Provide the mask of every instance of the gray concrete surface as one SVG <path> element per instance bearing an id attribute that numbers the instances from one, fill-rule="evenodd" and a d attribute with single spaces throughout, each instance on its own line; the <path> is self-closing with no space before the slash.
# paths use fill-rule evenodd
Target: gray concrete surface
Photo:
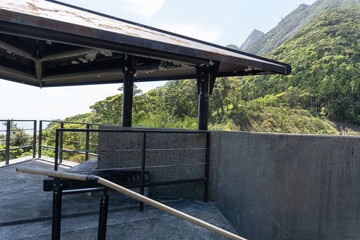
<path id="1" fill-rule="evenodd" d="M 42 181 L 45 177 L 36 175 L 19 173 L 14 170 L 18 167 L 30 167 L 53 170 L 53 165 L 48 162 L 33 160 L 0 168 L 0 180 L 2 184 L 0 191 L 0 240 L 30 239 L 51 239 L 51 225 L 52 193 L 42 191 Z M 143 213 L 138 211 L 138 202 L 118 196 L 112 192 L 110 196 L 110 206 L 108 218 L 108 224 L 107 239 L 225 239 L 218 235 L 182 220 L 178 219 L 147 205 Z M 62 232 L 61 239 L 97 239 L 98 224 L 99 196 L 92 197 L 87 194 L 63 195 L 63 205 Z M 221 214 L 212 203 L 204 203 L 200 201 L 175 199 L 162 201 L 167 205 L 235 233 L 234 229 Z M 69 168 L 61 167 L 62 172 Z M 91 166 L 94 164 L 89 162 Z"/>
<path id="2" fill-rule="evenodd" d="M 206 144 L 206 134 L 167 133 L 147 133 L 147 139 L 146 146 L 149 151 L 146 151 L 146 171 L 150 171 L 150 178 L 151 182 L 157 182 L 198 178 L 204 178 L 205 174 L 204 165 L 198 165 L 205 162 L 205 150 L 190 150 L 192 149 L 205 148 Z M 136 132 L 142 129 L 131 129 L 133 133 L 99 133 L 99 145 L 98 168 L 112 168 L 141 167 L 143 140 L 143 134 Z M 150 197 L 156 198 L 161 197 L 176 197 L 191 198 L 199 200 L 203 200 L 204 183 L 190 183 L 168 186 L 149 187 L 149 191 Z M 123 129 L 125 128 L 104 127 L 100 129 Z M 177 148 L 180 149 L 189 149 L 187 150 L 173 150 Z M 174 165 L 169 168 L 168 165 Z M 181 166 L 178 165 L 185 164 Z"/>
<path id="3" fill-rule="evenodd" d="M 213 171 L 211 177 L 217 181 L 212 183 L 215 193 L 213 197 L 218 208 L 233 225 L 241 235 L 250 239 L 360 239 L 360 138 L 350 137 L 274 134 L 262 134 L 238 132 L 214 132 L 213 144 L 218 146 L 211 158 L 213 166 L 217 166 L 217 171 Z"/>
<path id="4" fill-rule="evenodd" d="M 16 167 L 30 167 L 53 170 L 52 163 L 37 160 L 33 160 L 0 168 L 0 181 L 1 185 L 0 192 L 0 226 L 15 224 L 25 222 L 32 222 L 50 219 L 52 214 L 52 192 L 42 192 L 44 176 L 21 173 L 16 172 Z M 65 195 L 63 197 L 62 213 L 65 217 L 77 215 L 92 214 L 98 212 L 99 206 L 99 196 L 92 196 L 88 193 L 79 194 Z M 119 209 L 137 204 L 135 201 L 114 193 L 110 199 L 110 209 Z M 63 166 L 58 170 L 64 170 L 69 168 Z"/>
<path id="5" fill-rule="evenodd" d="M 242 132 L 211 132 L 210 198 L 216 205 L 194 202 L 176 206 L 192 214 L 213 220 L 221 225 L 222 221 L 217 208 L 243 237 L 253 239 L 360 239 L 360 138 L 354 137 L 248 133 Z M 50 222 L 46 220 L 51 214 L 51 193 L 41 192 L 42 177 L 19 174 L 15 172 L 15 166 L 1 168 L 0 180 L 2 184 L 0 191 L 0 239 L 25 239 L 49 239 Z M 119 199 L 114 201 L 108 233 L 109 239 L 206 239 L 217 239 L 216 236 L 209 235 L 196 228 L 190 228 L 169 216 L 159 213 L 150 208 L 145 208 L 148 215 L 140 214 L 134 209 L 123 210 L 132 205 L 122 205 Z M 69 195 L 64 203 L 64 212 L 66 216 L 63 227 L 65 239 L 96 239 L 96 233 L 98 198 L 84 195 L 79 197 Z M 190 160 L 198 155 L 162 155 L 155 155 L 151 161 L 165 164 L 174 159 L 178 162 Z M 118 167 L 133 163 L 131 158 L 115 156 L 112 162 L 103 162 L 102 167 Z M 106 144 L 116 149 L 124 146 L 118 144 L 119 139 L 107 137 Z M 163 197 L 174 197 L 177 189 L 164 188 L 161 192 Z M 202 185 L 199 189 L 183 186 L 188 193 L 202 194 Z M 185 146 L 198 146 L 195 139 L 181 139 Z M 154 135 L 154 144 L 162 143 L 164 148 L 169 139 L 158 139 Z M 178 168 L 176 176 L 193 172 Z M 31 166 L 44 163 L 30 161 L 22 164 Z M 162 178 L 175 177 L 168 171 L 167 176 L 159 174 Z M 130 141 L 129 147 L 142 147 Z M 184 209 L 188 204 L 199 208 Z M 187 238 L 187 233 L 201 233 Z"/>
<path id="6" fill-rule="evenodd" d="M 130 209 L 108 213 L 107 239 L 172 239 L 176 240 L 185 239 L 211 239 L 218 240 L 226 238 L 190 223 L 169 215 L 147 205 L 142 213 L 135 209 Z M 214 206 L 214 204 L 190 201 L 178 201 L 167 204 L 176 209 L 213 224 L 236 234 L 235 230 Z M 98 215 L 90 215 L 71 218 L 66 218 L 62 220 L 62 228 L 61 239 L 67 240 L 97 239 L 98 223 Z M 51 221 L 42 221 L 39 222 L 0 227 L 0 238 L 3 240 L 27 239 L 40 240 L 51 239 Z"/>

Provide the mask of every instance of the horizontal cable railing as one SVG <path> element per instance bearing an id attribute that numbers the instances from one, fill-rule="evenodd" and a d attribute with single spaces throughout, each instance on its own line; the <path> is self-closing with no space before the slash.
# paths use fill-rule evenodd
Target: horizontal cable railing
<path id="1" fill-rule="evenodd" d="M 86 130 L 92 127 L 98 127 L 102 124 L 83 123 L 67 121 L 40 120 L 39 126 L 38 149 L 38 154 L 40 159 L 43 154 L 43 149 L 55 149 L 55 140 L 56 142 L 55 133 L 55 128 L 62 128 L 78 126 L 84 126 Z M 85 135 L 85 139 L 83 141 L 75 140 L 69 140 L 61 133 L 60 137 L 59 152 L 60 150 L 59 159 L 60 164 L 64 158 L 69 158 L 72 156 L 64 156 L 64 154 L 80 154 L 84 155 L 83 161 L 88 161 L 90 156 L 95 157 L 98 155 L 92 151 L 91 148 L 97 148 L 97 142 L 95 143 L 91 142 L 92 140 L 89 132 L 83 132 L 79 134 Z M 43 129 L 44 122 L 45 123 L 56 125 L 49 129 Z M 70 146 L 75 149 L 70 149 L 63 146 L 65 145 Z M 85 146 L 83 150 L 79 150 L 80 146 L 81 145 Z M 66 160 L 72 160 L 68 159 Z M 76 160 L 79 161 L 79 159 Z"/>
<path id="2" fill-rule="evenodd" d="M 200 167 L 204 169 L 203 177 L 201 176 L 177 179 L 175 180 L 151 183 L 151 186 L 159 186 L 184 183 L 197 182 L 202 181 L 204 184 L 204 200 L 207 201 L 209 193 L 208 187 L 209 171 L 210 134 L 210 132 L 204 131 L 182 131 L 138 129 L 134 130 L 116 129 L 71 129 L 61 128 L 56 129 L 55 138 L 55 163 L 54 170 L 57 171 L 62 159 L 64 153 L 73 153 L 88 154 L 88 156 L 96 156 L 101 153 L 112 154 L 123 154 L 140 153 L 136 156 L 140 161 L 138 166 L 130 166 L 122 167 L 123 170 L 140 170 L 140 184 L 136 187 L 140 187 L 140 193 L 144 195 L 144 188 L 150 184 L 145 182 L 145 169 L 151 169 L 189 167 Z M 111 149 L 104 149 L 104 146 L 100 149 L 91 149 L 79 150 L 65 149 L 63 146 L 65 136 L 69 136 L 68 133 L 85 133 L 92 134 L 90 133 L 105 134 L 135 134 L 140 142 L 138 142 L 137 148 L 123 148 L 119 149 L 115 147 L 111 147 Z M 164 135 L 171 134 L 175 136 L 177 134 L 187 136 L 191 134 L 197 136 L 203 136 L 202 139 L 203 143 L 199 142 L 199 144 L 204 146 L 194 146 L 184 147 L 178 146 L 156 147 L 152 146 L 151 148 L 147 147 L 148 136 L 154 136 L 154 134 L 160 134 Z M 200 159 L 195 160 L 203 162 L 177 163 L 147 164 L 147 153 L 156 152 L 171 152 L 175 153 L 179 156 L 192 151 L 198 152 Z M 140 209 L 142 209 L 144 205 L 140 205 Z"/>
<path id="3" fill-rule="evenodd" d="M 204 131 L 192 131 L 135 129 L 131 130 L 119 129 L 99 129 L 100 124 L 96 124 L 56 121 L 40 120 L 39 125 L 38 137 L 36 134 L 36 121 L 34 121 L 34 128 L 30 129 L 26 128 L 26 131 L 34 130 L 33 137 L 25 137 L 28 139 L 33 139 L 33 144 L 17 147 L 10 148 L 11 141 L 9 137 L 9 132 L 8 128 L 2 131 L 6 132 L 6 139 L 0 139 L 0 143 L 5 140 L 7 147 L 5 150 L 0 150 L 0 154 L 5 151 L 15 150 L 23 148 L 33 148 L 33 158 L 35 158 L 36 148 L 41 159 L 43 149 L 48 149 L 47 153 L 53 153 L 55 159 L 54 170 L 57 171 L 59 166 L 63 159 L 67 159 L 72 154 L 79 154 L 84 155 L 83 161 L 87 161 L 90 157 L 95 157 L 101 154 L 125 154 L 133 153 L 138 155 L 140 162 L 139 166 L 128 166 L 111 168 L 108 170 L 122 170 L 126 171 L 135 170 L 139 172 L 140 179 L 139 182 L 128 186 L 140 189 L 140 193 L 135 196 L 127 188 L 124 194 L 130 193 L 130 196 L 140 201 L 140 210 L 142 210 L 144 203 L 157 207 L 157 202 L 152 205 L 153 200 L 144 196 L 145 191 L 145 187 L 149 187 L 189 183 L 204 183 L 204 201 L 208 201 L 209 191 L 209 166 L 210 144 L 210 132 Z M 203 141 L 204 146 L 191 146 L 187 147 L 179 146 L 166 146 L 168 147 L 150 145 L 151 147 L 147 146 L 149 138 L 152 134 L 189 134 L 204 135 Z M 147 170 L 162 169 L 170 171 L 166 169 L 184 168 L 189 168 L 200 167 L 204 171 L 202 176 L 195 176 L 190 178 L 176 179 L 174 180 L 168 179 L 152 181 L 149 180 L 145 181 Z M 136 134 L 140 135 L 140 143 L 134 147 L 126 148 L 119 148 L 104 149 L 103 147 L 99 149 L 98 141 L 100 134 L 121 134 Z M 147 163 L 147 154 L 151 155 L 151 153 L 158 154 L 192 154 L 192 152 L 203 156 L 203 160 L 199 162 L 183 162 L 169 163 L 165 162 L 154 164 Z M 101 180 L 99 183 L 109 188 L 120 191 L 116 189 L 121 186 Z M 202 225 L 197 223 L 192 221 L 192 219 L 185 216 L 184 219 L 209 229 L 213 231 L 216 227 L 206 227 L 207 224 Z M 244 239 L 231 233 L 222 235 L 232 239 Z M 86 128 L 79 129 L 65 127 L 74 127 L 74 125 L 84 126 Z M 44 129 L 42 123 L 54 124 Z M 56 172 L 54 176 L 58 176 L 63 173 Z M 9 120 L 5 120 L 8 127 L 10 125 Z M 38 148 L 35 145 L 38 138 Z M 73 191 L 79 193 L 82 189 Z M 98 171 L 107 170 L 103 168 Z M 52 176 L 49 173 L 45 175 Z M 172 215 L 172 210 L 169 210 Z M 164 209 L 158 208 L 164 211 Z"/>
<path id="4" fill-rule="evenodd" d="M 36 154 L 37 120 L 0 120 L 6 128 L 0 130 L 0 161 L 5 161 L 5 165 L 10 163 L 10 158 L 16 158 L 22 155 L 23 153 L 28 152 L 32 149 L 32 157 L 35 158 Z M 21 127 L 17 127 L 18 122 L 23 124 L 26 123 L 33 124 L 33 128 L 26 127 L 26 128 Z M 32 136 L 27 132 L 31 131 Z M 4 131 L 5 135 L 2 134 Z M 23 151 L 18 152 L 22 149 Z M 3 145 L 5 141 L 5 146 Z"/>
<path id="5" fill-rule="evenodd" d="M 54 121 L 41 120 L 39 131 L 39 159 L 42 154 L 41 149 L 46 149 L 51 150 L 55 159 L 54 169 L 57 170 L 60 163 L 65 159 L 71 161 L 74 155 L 77 162 L 81 154 L 86 156 L 80 161 L 86 161 L 91 157 L 95 157 L 101 154 L 129 154 L 133 153 L 143 155 L 137 155 L 141 164 L 137 166 L 129 166 L 112 169 L 133 170 L 139 170 L 141 173 L 140 184 L 136 187 L 140 187 L 140 192 L 144 192 L 144 188 L 149 184 L 144 182 L 145 176 L 145 169 L 156 169 L 195 168 L 199 168 L 198 172 L 204 170 L 203 176 L 199 176 L 179 179 L 169 181 L 150 183 L 155 186 L 194 182 L 202 181 L 204 184 L 204 200 L 207 201 L 208 197 L 209 161 L 209 151 L 210 133 L 205 131 L 179 130 L 161 130 L 139 129 L 128 130 L 120 129 L 91 129 L 91 127 L 99 128 L 100 124 L 94 124 Z M 152 134 L 183 134 L 187 135 L 192 134 L 205 136 L 203 142 L 203 146 L 191 146 L 185 147 L 181 145 L 177 146 L 156 146 L 147 147 L 148 136 Z M 103 148 L 99 149 L 97 142 L 100 134 L 120 134 L 118 133 L 135 134 L 142 135 L 140 142 L 135 148 Z M 166 153 L 181 155 L 193 153 L 202 156 L 203 162 L 170 163 L 146 164 L 147 154 L 168 154 Z M 48 122 L 53 124 L 51 128 L 42 129 L 43 122 Z M 82 125 L 86 127 L 81 129 L 75 128 L 65 128 L 68 127 L 76 127 L 76 125 Z M 84 142 L 78 135 L 86 138 Z M 44 140 L 47 144 L 41 144 Z M 119 127 L 117 126 L 105 126 L 108 127 Z M 65 124 L 72 124 L 68 126 Z"/>

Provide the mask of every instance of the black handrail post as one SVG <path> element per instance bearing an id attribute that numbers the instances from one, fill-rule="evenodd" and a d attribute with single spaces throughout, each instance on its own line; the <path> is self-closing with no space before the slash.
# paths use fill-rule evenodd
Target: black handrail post
<path id="1" fill-rule="evenodd" d="M 85 157 L 85 161 L 89 160 L 89 148 L 90 136 L 90 132 L 88 131 L 86 131 L 86 148 Z M 86 124 L 86 128 L 87 130 L 90 129 L 90 125 L 88 124 Z"/>
<path id="2" fill-rule="evenodd" d="M 43 121 L 41 119 L 39 122 L 39 138 L 38 143 L 39 141 L 38 152 L 38 158 L 41 158 L 42 152 L 42 125 Z"/>
<path id="3" fill-rule="evenodd" d="M 53 189 L 53 203 L 52 222 L 52 240 L 60 240 L 61 224 L 61 218 L 62 198 L 62 187 L 60 183 L 59 184 L 59 179 L 55 179 L 56 184 L 55 182 Z"/>
<path id="4" fill-rule="evenodd" d="M 36 138 L 37 126 L 37 122 L 38 121 L 34 120 L 34 124 L 33 135 L 33 157 L 35 160 L 36 156 Z"/>
<path id="5" fill-rule="evenodd" d="M 11 126 L 11 122 L 12 121 L 8 120 L 5 122 L 7 123 L 6 126 L 7 126 L 6 131 L 6 159 L 5 157 L 6 161 L 6 164 L 9 164 L 10 156 L 10 136 Z"/>
<path id="6" fill-rule="evenodd" d="M 58 164 L 59 148 L 58 150 L 59 146 L 59 131 L 60 133 L 59 129 L 56 129 L 55 142 L 55 158 L 54 171 L 58 171 Z"/>
<path id="7" fill-rule="evenodd" d="M 61 130 L 60 135 L 60 157 L 59 162 L 62 163 L 63 157 L 63 150 L 62 152 L 63 148 L 63 133 Z M 64 124 L 62 121 L 60 124 L 60 128 L 62 129 L 64 128 Z"/>
<path id="8" fill-rule="evenodd" d="M 107 191 L 107 189 L 105 186 L 103 193 L 100 198 L 100 208 L 99 217 L 98 236 L 98 240 L 105 240 L 106 238 L 107 219 L 108 211 L 109 195 Z"/>
<path id="9" fill-rule="evenodd" d="M 143 147 L 142 152 L 143 150 L 142 162 L 141 167 L 140 184 L 140 194 L 143 195 L 144 195 L 145 176 L 145 170 L 146 152 L 146 132 L 143 132 Z M 144 207 L 144 203 L 142 202 L 140 202 L 140 211 L 143 211 Z"/>
<path id="10" fill-rule="evenodd" d="M 210 158 L 210 132 L 207 132 L 206 135 L 206 145 L 205 162 L 205 174 L 204 191 L 204 202 L 207 202 L 209 198 L 209 180 Z"/>

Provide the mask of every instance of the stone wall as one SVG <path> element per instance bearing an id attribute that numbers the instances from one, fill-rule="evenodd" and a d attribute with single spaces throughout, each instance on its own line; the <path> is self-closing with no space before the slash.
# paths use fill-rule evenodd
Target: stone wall
<path id="1" fill-rule="evenodd" d="M 167 133 L 154 133 L 148 132 L 146 139 L 146 171 L 150 171 L 150 178 L 151 182 L 157 182 L 172 181 L 196 178 L 204 178 L 205 174 L 204 166 L 205 154 L 205 150 L 196 150 L 199 148 L 205 148 L 206 140 L 205 134 L 181 133 Z M 101 133 L 99 135 L 99 153 L 98 168 L 127 168 L 140 167 L 142 161 L 143 133 L 137 132 L 142 129 L 131 128 L 132 132 Z M 184 198 L 203 199 L 204 185 L 201 181 L 196 183 L 189 183 L 173 185 L 150 187 L 149 192 L 150 197 L 157 198 L 175 198 L 179 197 Z M 123 129 L 117 128 L 101 127 L 101 129 Z"/>

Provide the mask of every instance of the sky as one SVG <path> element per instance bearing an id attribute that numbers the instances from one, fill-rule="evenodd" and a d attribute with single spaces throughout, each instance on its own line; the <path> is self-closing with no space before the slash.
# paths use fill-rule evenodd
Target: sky
<path id="1" fill-rule="evenodd" d="M 225 46 L 229 44 L 241 45 L 253 30 L 257 29 L 266 33 L 280 22 L 282 18 L 298 7 L 301 3 L 312 4 L 316 0 L 190 0 L 89 0 L 61 0 L 67 3 L 128 20 L 192 37 Z M 90 112 L 89 106 L 112 95 L 120 93 L 117 89 L 121 86 L 116 84 L 89 86 L 46 88 L 39 88 L 15 83 L 0 79 L 0 120 L 7 119 L 19 119 L 44 120 L 63 119 L 78 114 Z M 138 83 L 137 86 L 145 92 L 166 83 L 164 82 L 152 82 L 148 83 Z"/>

